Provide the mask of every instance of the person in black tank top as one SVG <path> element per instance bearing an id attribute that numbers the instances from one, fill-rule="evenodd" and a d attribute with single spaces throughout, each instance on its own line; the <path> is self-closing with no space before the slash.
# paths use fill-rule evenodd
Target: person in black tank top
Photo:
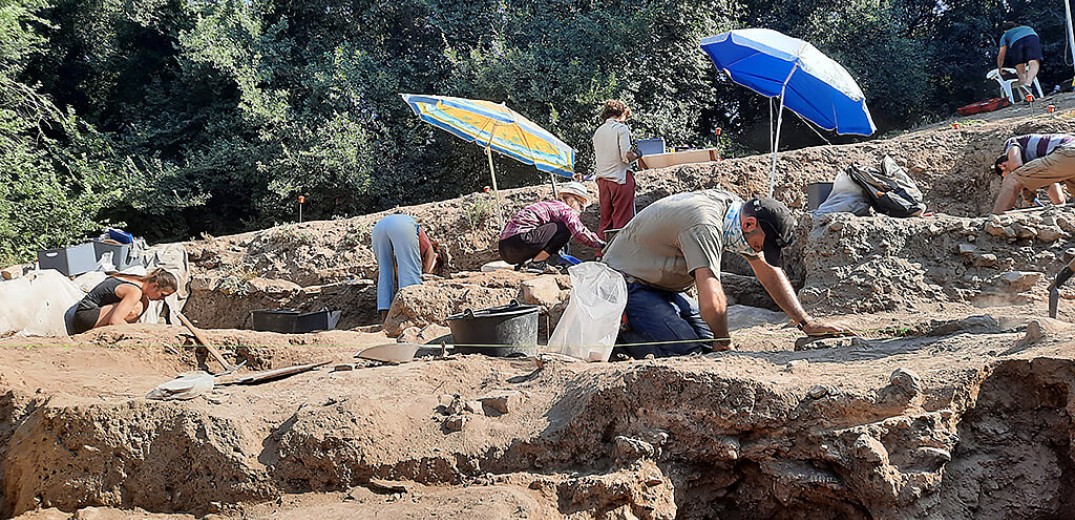
<path id="1" fill-rule="evenodd" d="M 161 300 L 174 293 L 178 285 L 174 276 L 163 269 L 158 269 L 145 276 L 116 274 L 106 279 L 91 290 L 79 303 L 75 312 L 72 324 L 72 333 L 79 334 L 98 327 L 136 322 L 147 307 L 149 300 Z"/>

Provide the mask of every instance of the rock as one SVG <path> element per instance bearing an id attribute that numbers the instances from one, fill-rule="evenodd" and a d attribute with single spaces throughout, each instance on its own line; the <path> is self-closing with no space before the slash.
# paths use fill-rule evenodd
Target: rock
<path id="1" fill-rule="evenodd" d="M 457 432 L 462 430 L 468 419 L 468 417 L 464 415 L 450 415 L 443 423 L 443 428 L 449 432 Z"/>
<path id="2" fill-rule="evenodd" d="M 1006 238 L 1015 236 L 1015 232 L 1011 227 L 1003 226 L 991 221 L 985 225 L 984 232 L 997 237 L 1004 237 Z"/>
<path id="3" fill-rule="evenodd" d="M 407 329 L 403 330 L 400 334 L 396 339 L 398 343 L 418 343 L 418 337 L 422 330 L 418 327 L 408 327 Z"/>
<path id="4" fill-rule="evenodd" d="M 463 413 L 465 406 L 464 402 L 460 395 L 457 394 L 453 395 L 451 400 L 445 407 L 445 415 L 458 415 Z"/>
<path id="5" fill-rule="evenodd" d="M 424 328 L 430 324 L 447 325 L 446 318 L 450 315 L 462 312 L 467 309 L 477 310 L 507 304 L 517 296 L 518 290 L 514 283 L 518 283 L 527 275 L 511 272 L 504 273 L 495 273 L 502 278 L 493 278 L 491 273 L 485 273 L 488 279 L 482 279 L 480 275 L 473 279 L 456 279 L 439 281 L 410 286 L 400 290 L 393 302 L 384 325 L 384 332 L 392 337 L 397 337 L 410 327 Z"/>
<path id="6" fill-rule="evenodd" d="M 369 489 L 377 492 L 388 493 L 406 493 L 410 492 L 410 486 L 405 483 L 397 481 L 392 481 L 380 479 L 371 479 L 368 484 Z"/>
<path id="7" fill-rule="evenodd" d="M 651 444 L 642 440 L 624 436 L 616 436 L 613 441 L 612 457 L 620 461 L 632 461 L 644 458 L 651 458 L 654 454 L 654 449 Z"/>
<path id="8" fill-rule="evenodd" d="M 712 452 L 715 457 L 720 460 L 735 460 L 739 458 L 741 453 L 741 444 L 736 437 L 726 436 L 721 436 L 716 438 L 712 445 Z"/>
<path id="9" fill-rule="evenodd" d="M 891 373 L 889 382 L 892 386 L 914 394 L 918 394 L 922 392 L 920 379 L 915 373 L 908 369 L 900 367 Z"/>
<path id="10" fill-rule="evenodd" d="M 925 334 L 929 336 L 940 336 L 958 333 L 967 333 L 978 334 L 995 333 L 1000 332 L 1001 328 L 998 320 L 990 315 L 977 315 L 959 320 L 932 320 L 930 324 L 930 330 Z"/>
<path id="11" fill-rule="evenodd" d="M 978 247 L 975 245 L 967 243 L 959 244 L 959 253 L 962 255 L 969 255 L 977 251 Z"/>
<path id="12" fill-rule="evenodd" d="M 889 455 L 887 450 L 883 444 L 877 439 L 867 434 L 863 433 L 857 437 L 852 446 L 852 453 L 854 457 L 868 462 L 882 464 L 888 464 L 889 460 Z"/>
<path id="13" fill-rule="evenodd" d="M 1038 318 L 1027 323 L 1027 329 L 1025 334 L 1008 353 L 1012 353 L 1016 351 L 1024 349 L 1048 337 L 1057 335 L 1065 332 L 1071 330 L 1071 325 L 1065 322 L 1059 320 L 1048 318 Z"/>
<path id="14" fill-rule="evenodd" d="M 819 385 L 810 389 L 807 394 L 810 397 L 814 399 L 819 399 L 829 394 L 830 392 L 829 388 L 823 385 Z"/>
<path id="15" fill-rule="evenodd" d="M 483 397 L 478 399 L 482 406 L 483 410 L 491 410 L 501 414 L 507 414 L 516 407 L 521 398 L 521 393 L 516 391 L 511 391 Z"/>
<path id="16" fill-rule="evenodd" d="M 1011 227 L 1015 234 L 1015 237 L 1022 239 L 1033 238 L 1038 235 L 1038 231 L 1036 228 L 1024 225 L 1019 223 L 1014 223 Z"/>
<path id="17" fill-rule="evenodd" d="M 71 516 L 72 520 L 103 520 L 106 516 L 105 511 L 97 507 L 90 506 L 78 510 Z"/>
<path id="18" fill-rule="evenodd" d="M 973 260 L 973 265 L 980 267 L 992 267 L 997 265 L 998 261 L 998 257 L 995 254 L 987 253 L 982 254 L 974 255 Z"/>
<path id="19" fill-rule="evenodd" d="M 869 347 L 869 343 L 865 340 L 856 336 L 834 337 L 817 337 L 805 336 L 797 339 L 795 343 L 795 351 L 819 350 L 823 349 L 836 348 Z"/>
<path id="20" fill-rule="evenodd" d="M 1040 272 L 1009 271 L 1003 274 L 999 277 L 1002 282 L 1013 291 L 1018 292 L 1022 292 L 1028 290 L 1038 283 L 1044 275 Z"/>
<path id="21" fill-rule="evenodd" d="M 1051 243 L 1067 236 L 1059 227 L 1043 227 L 1037 232 L 1036 239 L 1042 242 Z"/>
<path id="22" fill-rule="evenodd" d="M 1063 255 L 1062 260 L 1065 264 L 1069 263 L 1073 260 L 1075 260 L 1075 248 L 1069 248 L 1064 251 Z"/>
<path id="23" fill-rule="evenodd" d="M 354 370 L 354 365 L 350 364 L 338 364 L 333 367 L 333 372 L 350 371 Z"/>
<path id="24" fill-rule="evenodd" d="M 423 328 L 415 327 L 409 327 L 402 332 L 397 338 L 397 343 L 403 343 L 426 344 L 435 339 L 449 334 L 452 332 L 448 327 L 436 324 L 429 324 Z"/>
<path id="25" fill-rule="evenodd" d="M 522 303 L 542 306 L 546 312 L 565 301 L 569 295 L 569 291 L 564 290 L 563 286 L 570 287 L 570 278 L 565 276 L 540 276 L 525 281 L 520 285 L 517 299 Z M 562 278 L 567 280 L 560 280 Z"/>
<path id="26" fill-rule="evenodd" d="M 809 364 L 807 360 L 800 359 L 790 361 L 784 366 L 784 371 L 794 373 L 800 370 L 807 368 Z"/>

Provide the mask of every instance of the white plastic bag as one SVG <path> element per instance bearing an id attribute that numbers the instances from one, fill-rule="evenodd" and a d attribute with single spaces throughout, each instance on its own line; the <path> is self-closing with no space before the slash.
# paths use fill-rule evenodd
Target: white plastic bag
<path id="1" fill-rule="evenodd" d="M 849 212 L 859 216 L 869 215 L 870 207 L 866 194 L 860 186 L 852 180 L 846 171 L 841 171 L 834 180 L 832 191 L 823 204 L 815 211 L 815 215 L 821 215 L 840 212 Z"/>
<path id="2" fill-rule="evenodd" d="M 603 264 L 595 262 L 585 262 L 569 268 L 572 284 L 571 296 L 567 307 L 549 340 L 548 350 L 589 361 L 607 361 L 610 357 L 618 334 L 622 316 L 627 300 L 627 290 L 625 280 L 621 274 Z"/>

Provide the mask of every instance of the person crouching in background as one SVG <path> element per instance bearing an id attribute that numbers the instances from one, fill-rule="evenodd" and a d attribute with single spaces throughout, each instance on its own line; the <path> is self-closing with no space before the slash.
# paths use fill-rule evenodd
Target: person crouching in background
<path id="1" fill-rule="evenodd" d="M 513 215 L 501 233 L 498 248 L 502 259 L 509 264 L 514 264 L 518 270 L 544 271 L 546 266 L 558 266 L 562 264 L 559 253 L 572 237 L 597 251 L 606 244 L 581 222 L 579 215 L 589 203 L 590 196 L 586 187 L 578 182 L 569 182 L 559 186 L 558 200 L 546 200 L 529 205 Z"/>

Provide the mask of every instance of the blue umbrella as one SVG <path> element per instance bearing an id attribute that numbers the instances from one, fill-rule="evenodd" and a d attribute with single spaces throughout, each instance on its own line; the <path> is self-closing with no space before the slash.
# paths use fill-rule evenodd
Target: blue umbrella
<path id="1" fill-rule="evenodd" d="M 780 107 L 773 145 L 773 161 L 770 190 L 771 195 L 775 184 L 776 159 L 783 108 L 787 108 L 820 127 L 841 134 L 871 135 L 876 129 L 865 103 L 865 97 L 855 81 L 841 65 L 822 53 L 809 43 L 768 29 L 744 29 L 731 31 L 703 39 L 700 46 L 718 67 L 733 81 L 769 98 L 780 98 Z"/>

